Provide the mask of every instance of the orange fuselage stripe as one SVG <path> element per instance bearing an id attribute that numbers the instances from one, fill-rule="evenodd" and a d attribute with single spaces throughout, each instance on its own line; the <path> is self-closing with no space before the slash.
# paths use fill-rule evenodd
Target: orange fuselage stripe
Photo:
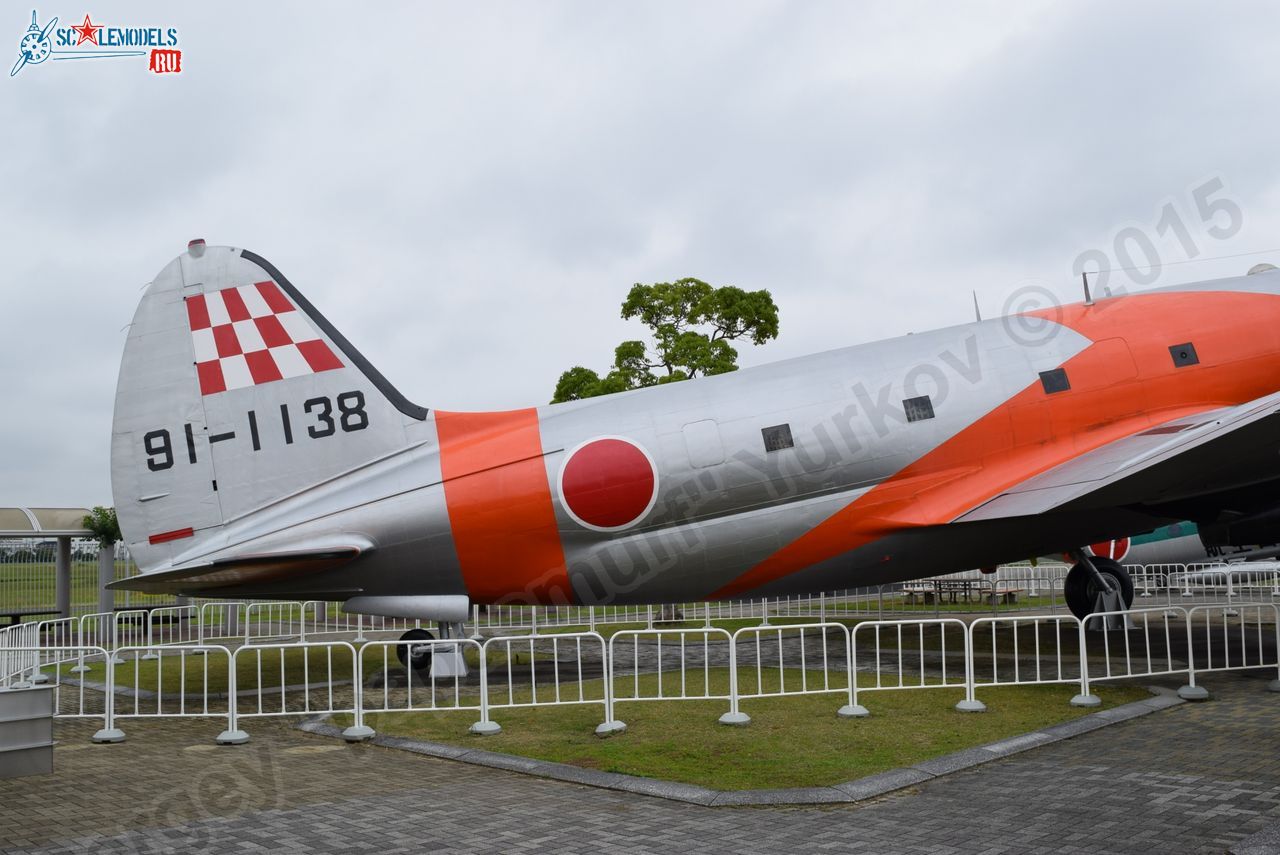
<path id="1" fill-rule="evenodd" d="M 1105 300 L 1090 308 L 1079 304 L 1032 313 L 1074 330 L 1094 342 L 1064 364 L 1072 389 L 1047 396 L 1038 380 L 711 595 L 714 599 L 732 597 L 867 544 L 897 529 L 946 523 L 1029 478 L 1111 442 L 1169 420 L 1221 407 L 1241 404 L 1280 389 L 1280 296 L 1234 292 L 1166 292 Z M 1201 364 L 1175 369 L 1168 347 L 1191 340 Z"/>
<path id="2" fill-rule="evenodd" d="M 456 552 L 469 595 L 475 602 L 490 603 L 504 600 L 537 603 L 571 603 L 571 590 L 544 463 L 537 412 L 527 409 L 507 412 L 471 413 L 435 412 L 445 498 Z"/>

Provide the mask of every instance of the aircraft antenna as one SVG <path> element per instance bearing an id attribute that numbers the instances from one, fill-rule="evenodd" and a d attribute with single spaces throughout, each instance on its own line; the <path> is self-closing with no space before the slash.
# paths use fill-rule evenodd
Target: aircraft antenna
<path id="1" fill-rule="evenodd" d="M 973 293 L 973 301 L 976 321 L 981 323 L 982 319 L 976 293 L 976 289 L 971 293 Z"/>
<path id="2" fill-rule="evenodd" d="M 1095 305 L 1091 295 L 1087 276 L 1087 272 L 1082 272 L 1082 276 L 1084 295 L 1084 306 L 1090 306 Z"/>

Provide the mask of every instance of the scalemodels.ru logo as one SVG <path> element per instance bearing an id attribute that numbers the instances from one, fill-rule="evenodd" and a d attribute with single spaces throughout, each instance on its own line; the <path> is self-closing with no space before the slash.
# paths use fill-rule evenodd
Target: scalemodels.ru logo
<path id="1" fill-rule="evenodd" d="M 12 78 L 29 65 L 38 65 L 47 61 L 149 57 L 148 70 L 157 73 L 181 73 L 182 54 L 178 47 L 178 29 L 171 27 L 115 27 L 93 22 L 90 15 L 86 14 L 81 24 L 56 29 L 59 18 L 55 16 L 42 25 L 33 9 L 30 26 L 20 40 L 17 61 L 9 73 Z"/>

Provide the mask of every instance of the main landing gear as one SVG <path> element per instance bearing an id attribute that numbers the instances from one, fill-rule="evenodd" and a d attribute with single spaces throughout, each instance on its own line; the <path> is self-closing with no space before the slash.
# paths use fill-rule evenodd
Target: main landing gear
<path id="1" fill-rule="evenodd" d="M 1067 605 L 1077 618 L 1085 620 L 1090 614 L 1123 611 L 1131 607 L 1134 595 L 1133 583 L 1128 573 L 1121 564 L 1113 559 L 1087 555 L 1084 551 L 1078 549 L 1069 554 L 1076 562 L 1067 575 L 1064 592 Z"/>
<path id="2" fill-rule="evenodd" d="M 431 631 L 420 628 L 409 629 L 400 637 L 400 643 L 394 646 L 397 658 L 407 671 L 423 679 L 465 677 L 468 669 L 463 652 L 465 629 L 461 623 L 437 622 L 439 642 Z"/>
<path id="3" fill-rule="evenodd" d="M 419 628 L 415 628 L 407 631 L 401 636 L 400 641 L 409 643 L 399 644 L 395 646 L 396 655 L 402 666 L 429 678 L 432 659 L 432 646 L 430 642 L 435 641 L 435 636 L 429 631 Z"/>

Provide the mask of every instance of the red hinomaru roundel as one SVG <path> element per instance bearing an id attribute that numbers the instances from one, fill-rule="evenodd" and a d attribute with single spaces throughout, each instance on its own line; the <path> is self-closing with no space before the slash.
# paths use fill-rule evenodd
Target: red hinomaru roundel
<path id="1" fill-rule="evenodd" d="M 583 443 L 569 452 L 559 474 L 559 493 L 566 510 L 575 521 L 588 528 L 603 531 L 612 531 L 629 527 L 640 521 L 655 504 L 657 496 L 657 470 L 649 454 L 633 441 L 620 437 L 609 436 L 596 438 Z"/>

